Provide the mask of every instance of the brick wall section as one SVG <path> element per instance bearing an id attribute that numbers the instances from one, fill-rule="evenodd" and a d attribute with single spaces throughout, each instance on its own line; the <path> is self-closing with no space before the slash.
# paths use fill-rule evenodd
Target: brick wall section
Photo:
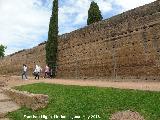
<path id="1" fill-rule="evenodd" d="M 61 35 L 59 38 L 58 55 L 58 59 L 57 78 L 135 78 L 154 79 L 158 79 L 160 75 L 160 37 L 160 1 L 158 0 L 154 2 L 134 9 L 110 18 L 106 20 L 90 25 L 67 34 Z M 25 61 L 29 66 L 32 69 L 34 65 L 34 62 L 39 63 L 43 66 L 45 66 L 45 52 L 44 48 L 45 44 L 43 44 L 30 50 L 24 51 L 20 53 L 16 54 L 11 57 L 6 57 L 1 63 L 0 68 L 2 68 L 4 73 L 13 73 L 17 74 L 18 71 L 20 71 L 21 66 Z M 9 71 L 8 67 L 10 64 L 14 67 Z M 7 65 L 4 67 L 5 63 Z M 16 59 L 19 57 L 20 59 Z"/>
<path id="2" fill-rule="evenodd" d="M 34 110 L 38 110 L 44 108 L 48 105 L 49 101 L 48 99 L 49 99 L 48 95 L 38 94 L 34 94 L 22 91 L 15 90 L 10 88 L 2 88 L 5 94 L 6 94 L 10 97 L 18 104 L 22 106 L 25 106 L 30 109 Z"/>

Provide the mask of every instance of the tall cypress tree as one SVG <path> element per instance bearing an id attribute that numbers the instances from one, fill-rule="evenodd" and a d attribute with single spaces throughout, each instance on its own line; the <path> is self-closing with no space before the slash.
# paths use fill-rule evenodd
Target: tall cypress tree
<path id="1" fill-rule="evenodd" d="M 48 40 L 45 47 L 46 51 L 46 62 L 51 69 L 52 69 L 52 74 L 54 78 L 55 76 L 56 64 L 57 60 L 57 56 L 58 40 L 58 0 L 54 0 L 53 2 L 52 15 L 50 19 L 49 29 L 48 36 Z"/>
<path id="2" fill-rule="evenodd" d="M 100 12 L 99 7 L 97 4 L 97 2 L 96 4 L 93 0 L 90 5 L 90 7 L 88 11 L 88 14 L 87 25 L 89 25 L 96 22 L 101 21 L 103 18 L 101 14 L 101 10 Z"/>
<path id="3" fill-rule="evenodd" d="M 7 47 L 1 44 L 0 47 L 0 58 L 3 58 L 5 54 L 4 55 L 5 50 Z"/>

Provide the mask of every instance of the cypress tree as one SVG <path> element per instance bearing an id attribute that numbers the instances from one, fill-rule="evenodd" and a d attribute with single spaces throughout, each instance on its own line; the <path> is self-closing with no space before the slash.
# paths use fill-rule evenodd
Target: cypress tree
<path id="1" fill-rule="evenodd" d="M 49 28 L 48 36 L 48 40 L 47 40 L 45 48 L 46 50 L 46 62 L 51 69 L 52 69 L 52 74 L 54 78 L 56 74 L 55 75 L 56 70 L 55 72 L 56 68 L 57 56 L 58 40 L 58 0 L 54 0 L 53 2 L 52 15 L 50 19 Z"/>
<path id="2" fill-rule="evenodd" d="M 0 47 L 0 58 L 3 58 L 5 54 L 4 55 L 5 50 L 7 47 L 1 44 Z"/>
<path id="3" fill-rule="evenodd" d="M 96 22 L 101 21 L 103 18 L 101 14 L 101 10 L 100 12 L 99 7 L 97 4 L 97 2 L 96 4 L 93 0 L 90 5 L 90 7 L 88 11 L 88 14 L 87 25 L 89 25 Z"/>

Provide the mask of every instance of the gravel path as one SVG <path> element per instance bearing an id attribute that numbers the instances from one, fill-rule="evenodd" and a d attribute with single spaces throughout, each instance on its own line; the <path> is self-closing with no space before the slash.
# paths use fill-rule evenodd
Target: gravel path
<path id="1" fill-rule="evenodd" d="M 160 91 L 160 82 L 144 82 L 146 81 L 140 82 L 141 81 L 132 82 L 128 80 L 120 82 L 110 81 L 103 81 L 97 80 L 99 81 L 93 80 L 79 80 L 63 79 L 46 79 L 40 78 L 40 80 L 36 80 L 32 78 L 30 78 L 27 80 L 21 80 L 21 77 L 19 76 L 14 76 L 10 77 L 0 77 L 0 81 L 1 80 L 9 81 L 7 83 L 9 87 L 24 85 L 29 84 L 42 82 L 47 83 L 56 84 L 71 85 L 88 86 L 106 87 L 120 88 L 123 89 L 134 89 L 141 90 L 156 91 Z"/>

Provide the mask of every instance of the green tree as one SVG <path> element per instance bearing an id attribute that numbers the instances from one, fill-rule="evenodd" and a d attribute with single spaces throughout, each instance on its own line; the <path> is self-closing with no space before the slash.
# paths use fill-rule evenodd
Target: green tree
<path id="1" fill-rule="evenodd" d="M 58 40 L 58 0 L 54 0 L 53 2 L 52 15 L 50 19 L 49 30 L 48 35 L 48 39 L 46 43 L 45 50 L 46 48 L 46 62 L 51 69 L 52 69 L 52 74 L 54 78 L 55 76 L 56 64 L 57 60 L 57 56 Z"/>
<path id="2" fill-rule="evenodd" d="M 0 58 L 3 58 L 5 54 L 4 55 L 5 50 L 7 47 L 1 44 L 0 47 Z"/>
<path id="3" fill-rule="evenodd" d="M 90 5 L 90 7 L 88 11 L 88 14 L 87 25 L 89 25 L 96 22 L 101 21 L 103 18 L 101 14 L 101 10 L 100 12 L 99 7 L 97 4 L 97 2 L 96 4 L 93 0 Z"/>

